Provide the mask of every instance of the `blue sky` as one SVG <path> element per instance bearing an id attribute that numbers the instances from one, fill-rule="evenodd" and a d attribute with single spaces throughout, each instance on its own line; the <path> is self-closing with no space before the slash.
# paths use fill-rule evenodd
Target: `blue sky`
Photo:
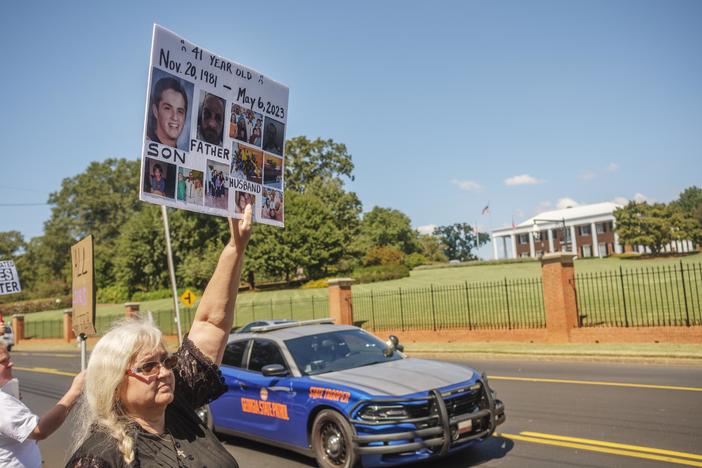
<path id="1" fill-rule="evenodd" d="M 497 228 L 563 204 L 635 199 L 670 202 L 686 187 L 702 183 L 702 2 L 677 0 L 490 1 L 413 2 L 409 1 L 301 2 L 55 1 L 29 1 L 5 3 L 0 18 L 2 46 L 0 131 L 0 231 L 19 229 L 27 239 L 40 234 L 51 210 L 48 206 L 6 206 L 10 204 L 45 203 L 49 193 L 58 190 L 62 179 L 83 171 L 91 161 L 115 157 L 138 158 L 140 154 L 152 23 L 157 22 L 193 42 L 264 73 L 290 87 L 288 135 L 329 138 L 345 143 L 353 156 L 356 180 L 347 186 L 358 193 L 367 212 L 375 205 L 396 208 L 407 214 L 415 227 L 477 221 L 482 229 Z M 479 215 L 489 201 L 491 216 Z"/>

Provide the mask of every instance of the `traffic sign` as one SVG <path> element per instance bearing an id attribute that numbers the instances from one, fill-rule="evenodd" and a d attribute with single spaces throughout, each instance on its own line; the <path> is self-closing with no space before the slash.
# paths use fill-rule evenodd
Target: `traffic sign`
<path id="1" fill-rule="evenodd" d="M 180 299 L 186 307 L 191 307 L 195 303 L 197 299 L 197 295 L 194 293 L 188 288 L 183 293 L 180 297 Z"/>

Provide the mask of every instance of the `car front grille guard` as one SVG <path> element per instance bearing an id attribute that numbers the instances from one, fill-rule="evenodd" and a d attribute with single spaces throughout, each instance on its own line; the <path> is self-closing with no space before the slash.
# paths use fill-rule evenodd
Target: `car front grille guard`
<path id="1" fill-rule="evenodd" d="M 462 444 L 468 441 L 483 438 L 492 434 L 497 426 L 505 421 L 504 404 L 495 398 L 494 394 L 490 388 L 484 373 L 479 381 L 481 389 L 472 392 L 468 389 L 476 384 L 447 392 L 442 392 L 433 388 L 426 397 L 365 400 L 358 402 L 351 410 L 350 414 L 357 414 L 358 407 L 376 404 L 381 405 L 410 403 L 424 410 L 425 402 L 427 415 L 394 420 L 366 421 L 357 417 L 351 420 L 356 432 L 369 432 L 380 426 L 391 426 L 395 424 L 414 424 L 417 429 L 406 431 L 354 436 L 355 447 L 359 454 L 395 454 L 413 452 L 422 449 L 429 449 L 445 456 L 453 442 Z M 471 427 L 481 428 L 461 437 L 457 430 L 458 424 L 471 420 Z M 479 411 L 461 412 L 461 405 L 466 406 L 470 409 L 477 407 Z M 483 420 L 487 418 L 487 427 L 483 428 Z M 401 443 L 393 443 L 398 441 L 412 441 Z"/>

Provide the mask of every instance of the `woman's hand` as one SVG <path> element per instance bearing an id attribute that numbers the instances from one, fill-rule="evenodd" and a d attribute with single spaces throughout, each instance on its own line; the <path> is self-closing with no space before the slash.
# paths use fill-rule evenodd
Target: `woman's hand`
<path id="1" fill-rule="evenodd" d="M 249 241 L 252 230 L 252 224 L 253 208 L 251 204 L 247 203 L 244 213 L 244 219 L 236 219 L 230 218 L 228 219 L 231 237 L 228 245 L 235 247 L 237 251 L 243 253 Z"/>
<path id="2" fill-rule="evenodd" d="M 83 391 L 84 387 L 85 377 L 86 372 L 87 371 L 83 370 L 75 376 L 69 389 L 65 395 L 72 397 L 74 402 L 78 398 L 79 398 Z"/>

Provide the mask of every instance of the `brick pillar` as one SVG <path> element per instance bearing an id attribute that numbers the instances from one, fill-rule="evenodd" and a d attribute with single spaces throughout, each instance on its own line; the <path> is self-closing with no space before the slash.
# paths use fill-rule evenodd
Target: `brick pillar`
<path id="1" fill-rule="evenodd" d="M 353 319 L 352 298 L 351 285 L 354 280 L 350 278 L 336 278 L 328 280 L 329 316 L 334 319 L 336 324 L 340 324 L 353 325 Z"/>
<path id="2" fill-rule="evenodd" d="M 16 344 L 25 339 L 25 328 L 24 315 L 20 314 L 14 314 L 11 318 L 11 322 L 14 335 L 15 343 Z"/>
<path id="3" fill-rule="evenodd" d="M 63 320 L 63 337 L 66 342 L 72 342 L 76 337 L 73 328 L 72 309 L 68 309 L 64 311 Z"/>
<path id="4" fill-rule="evenodd" d="M 570 331 L 578 326 L 577 307 L 575 291 L 575 283 L 573 259 L 575 255 L 568 253 L 545 254 L 541 260 L 546 324 L 550 342 L 570 342 Z"/>
<path id="5" fill-rule="evenodd" d="M 125 310 L 125 317 L 130 318 L 135 317 L 139 314 L 140 304 L 141 303 L 135 302 L 129 302 L 124 304 Z"/>

